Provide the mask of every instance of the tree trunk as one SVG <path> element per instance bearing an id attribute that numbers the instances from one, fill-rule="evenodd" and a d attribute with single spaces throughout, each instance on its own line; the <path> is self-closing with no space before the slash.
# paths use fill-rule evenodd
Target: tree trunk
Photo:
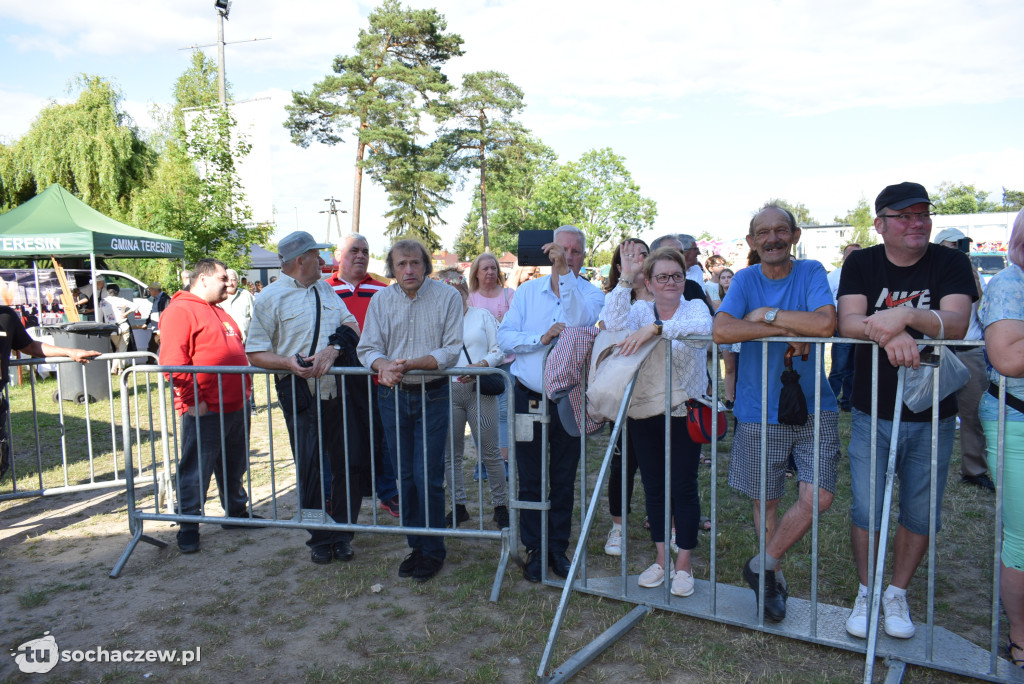
<path id="1" fill-rule="evenodd" d="M 366 144 L 360 140 L 357 146 L 357 150 L 355 170 L 352 210 L 352 233 L 359 233 L 360 221 L 361 199 L 361 188 L 363 172 L 361 165 L 365 152 Z M 366 128 L 365 122 L 360 128 Z"/>
<path id="2" fill-rule="evenodd" d="M 483 245 L 484 251 L 490 252 L 488 224 L 488 218 L 486 200 L 486 160 L 483 146 L 480 147 L 480 184 L 481 206 L 482 225 Z"/>

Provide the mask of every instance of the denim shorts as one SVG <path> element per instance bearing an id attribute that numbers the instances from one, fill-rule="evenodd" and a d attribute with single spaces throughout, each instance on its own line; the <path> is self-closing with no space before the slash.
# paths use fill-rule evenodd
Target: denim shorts
<path id="1" fill-rule="evenodd" d="M 925 536 L 929 535 L 929 517 L 931 470 L 931 422 L 905 422 L 900 425 L 895 469 L 899 484 L 899 523 L 912 533 Z M 848 450 L 852 484 L 851 520 L 853 524 L 862 529 L 869 529 L 871 422 L 871 416 L 854 408 L 852 412 L 851 437 Z M 937 504 L 935 514 L 936 532 L 941 528 L 941 508 L 955 434 L 955 416 L 939 420 L 937 451 Z M 876 457 L 874 465 L 876 474 L 874 530 L 880 530 L 892 422 L 879 419 L 877 423 Z"/>

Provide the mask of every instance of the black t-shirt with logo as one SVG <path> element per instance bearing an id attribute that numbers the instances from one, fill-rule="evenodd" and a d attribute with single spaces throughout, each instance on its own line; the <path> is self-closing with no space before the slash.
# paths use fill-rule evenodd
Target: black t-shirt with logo
<path id="1" fill-rule="evenodd" d="M 20 350 L 32 343 L 32 339 L 25 330 L 18 312 L 7 306 L 0 306 L 0 391 L 5 387 L 9 380 L 9 370 L 10 354 L 12 349 Z"/>
<path id="2" fill-rule="evenodd" d="M 973 301 L 978 298 L 969 257 L 957 250 L 930 243 L 924 256 L 912 266 L 900 267 L 893 264 L 886 258 L 884 244 L 852 252 L 844 263 L 837 296 L 859 294 L 867 296 L 867 315 L 901 306 L 908 306 L 920 309 L 938 309 L 942 298 L 954 294 L 966 294 Z M 852 405 L 862 412 L 870 413 L 872 389 L 871 376 L 873 345 L 857 344 L 855 355 L 855 369 Z M 879 348 L 878 409 L 880 419 L 892 420 L 897 386 L 897 367 L 891 365 L 884 350 Z M 900 421 L 911 422 L 931 421 L 931 408 L 917 414 L 903 406 Z M 940 419 L 952 416 L 957 412 L 956 393 L 939 402 Z M 925 335 L 917 330 L 907 329 L 913 338 L 920 339 Z"/>

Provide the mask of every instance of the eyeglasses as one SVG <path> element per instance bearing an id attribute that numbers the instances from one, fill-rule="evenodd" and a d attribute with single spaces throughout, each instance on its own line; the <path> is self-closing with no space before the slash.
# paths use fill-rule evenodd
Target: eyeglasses
<path id="1" fill-rule="evenodd" d="M 685 277 L 683 273 L 674 273 L 670 274 L 659 274 L 652 276 L 652 280 L 660 284 L 666 284 L 670 280 L 674 283 L 679 283 L 683 281 Z"/>
<path id="2" fill-rule="evenodd" d="M 936 214 L 933 212 L 920 212 L 916 213 L 910 213 L 888 214 L 879 216 L 883 219 L 893 218 L 903 222 L 908 222 L 914 219 L 919 219 L 923 222 L 927 222 L 931 221 L 931 217 Z"/>

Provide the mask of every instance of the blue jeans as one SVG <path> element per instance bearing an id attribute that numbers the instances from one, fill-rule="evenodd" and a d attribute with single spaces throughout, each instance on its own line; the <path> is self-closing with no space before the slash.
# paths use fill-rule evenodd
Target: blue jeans
<path id="1" fill-rule="evenodd" d="M 849 409 L 852 400 L 854 368 L 855 345 L 850 343 L 833 343 L 831 349 L 831 367 L 828 377 L 829 384 L 838 402 L 840 409 Z"/>
<path id="2" fill-rule="evenodd" d="M 449 389 L 447 378 L 445 384 L 425 392 L 425 401 L 420 389 L 410 391 L 382 386 L 377 387 L 380 412 L 389 453 L 397 455 L 397 466 L 403 526 L 445 528 L 444 461 L 444 446 L 447 439 L 449 410 L 448 403 Z M 407 536 L 409 547 L 435 559 L 444 560 L 446 553 L 443 537 L 411 534 Z"/>
<path id="3" fill-rule="evenodd" d="M 291 402 L 280 402 L 297 466 L 297 481 L 301 509 L 321 509 L 324 493 L 327 500 L 326 508 L 331 519 L 337 522 L 357 522 L 361 499 L 361 473 L 353 463 L 353 473 L 345 473 L 345 436 L 343 432 L 342 410 L 340 398 L 319 401 L 322 421 L 318 421 L 316 401 L 307 409 L 293 416 Z M 307 545 L 314 548 L 353 538 L 353 532 L 311 529 Z M 323 464 L 323 478 L 321 478 L 321 464 Z"/>
<path id="4" fill-rule="evenodd" d="M 931 468 L 931 422 L 905 422 L 900 424 L 896 461 L 896 475 L 899 480 L 899 524 L 913 533 L 925 536 L 929 534 L 929 519 Z M 868 530 L 870 510 L 870 477 L 872 460 L 876 474 L 875 505 L 875 531 L 880 529 L 892 421 L 877 420 L 876 452 L 873 460 L 870 453 L 871 416 L 853 408 L 850 441 L 848 451 L 851 471 L 852 491 L 851 519 L 853 524 L 862 529 Z M 937 506 L 934 512 L 937 532 L 940 528 L 942 502 L 955 433 L 955 416 L 939 420 L 937 464 Z"/>
<path id="5" fill-rule="evenodd" d="M 177 470 L 177 478 L 179 489 L 179 512 L 186 515 L 199 515 L 207 496 L 211 475 L 215 477 L 222 507 L 232 517 L 247 517 L 247 495 L 242 483 L 247 467 L 246 455 L 247 447 L 246 437 L 249 423 L 248 410 L 242 410 L 223 414 L 224 426 L 224 449 L 221 448 L 221 413 L 209 413 L 198 419 L 198 432 L 196 418 L 186 414 L 182 416 L 181 434 L 182 438 L 181 456 Z M 182 523 L 182 529 L 197 529 L 199 525 L 192 523 Z M 200 470 L 203 478 L 200 486 Z"/>

